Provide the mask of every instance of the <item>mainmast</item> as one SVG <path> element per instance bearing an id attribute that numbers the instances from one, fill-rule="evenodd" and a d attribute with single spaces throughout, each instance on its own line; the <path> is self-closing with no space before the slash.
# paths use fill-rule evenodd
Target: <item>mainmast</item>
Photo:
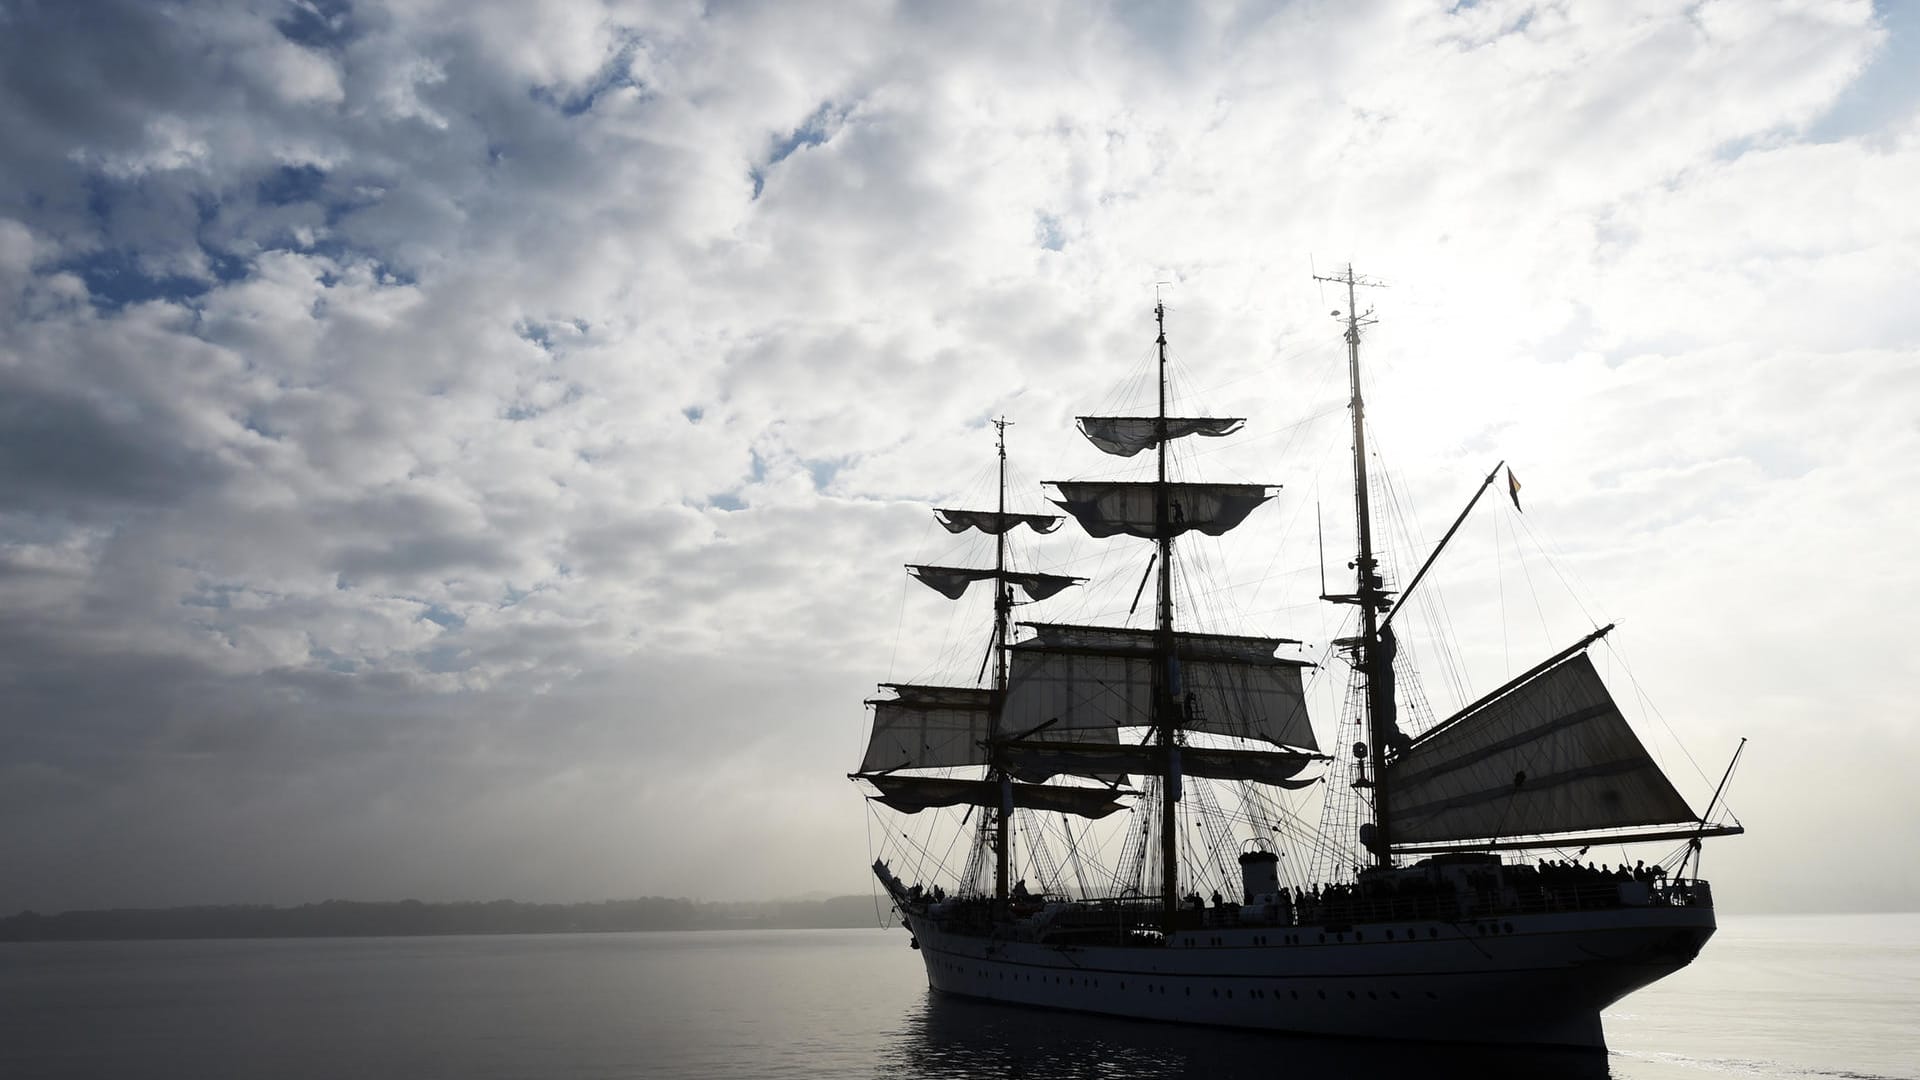
<path id="1" fill-rule="evenodd" d="M 1156 647 L 1154 721 L 1167 766 L 1162 784 L 1161 857 L 1164 931 L 1170 941 L 1176 927 L 1178 904 L 1178 832 L 1175 812 L 1180 793 L 1177 758 L 1181 708 L 1178 698 L 1178 665 L 1173 617 L 1171 561 L 1173 542 L 1168 474 L 1167 374 L 1167 341 L 1164 325 L 1164 302 L 1156 300 L 1158 375 L 1158 406 L 1153 430 L 1157 453 L 1157 479 L 1154 495 L 1154 505 L 1158 571 L 1155 640 Z"/>
<path id="2" fill-rule="evenodd" d="M 1126 458 L 1153 449 L 1157 465 L 1152 481 L 1051 481 L 1061 496 L 1055 500 L 1094 538 L 1124 535 L 1153 541 L 1157 586 L 1152 630 L 1035 625 L 1036 637 L 1012 647 L 1017 659 L 1031 659 L 1036 679 L 1018 673 L 1009 692 L 1009 725 L 1017 729 L 1031 722 L 1084 734 L 1147 725 L 1150 733 L 1146 744 L 1093 751 L 1048 750 L 1089 764 L 1097 757 L 1111 764 L 1086 774 L 1096 777 L 1137 771 L 1162 777 L 1159 813 L 1162 924 L 1170 942 L 1177 928 L 1180 901 L 1178 805 L 1184 774 L 1285 784 L 1310 758 L 1287 751 L 1247 751 L 1233 763 L 1211 748 L 1188 751 L 1182 746 L 1189 729 L 1286 745 L 1314 746 L 1297 691 L 1298 663 L 1274 656 L 1280 640 L 1176 632 L 1173 593 L 1173 541 L 1189 530 L 1220 537 L 1271 497 L 1271 484 L 1179 483 L 1169 478 L 1169 441 L 1182 437 L 1227 437 L 1244 426 L 1245 418 L 1169 416 L 1169 359 L 1164 304 L 1156 300 L 1157 400 L 1151 416 L 1078 416 L 1081 433 L 1104 453 Z M 1114 686 L 1114 693 L 1063 699 L 1056 689 L 1089 679 Z M 1241 707 L 1219 712 L 1199 706 L 1228 692 Z M 1248 711 L 1246 694 L 1258 685 L 1262 706 Z M 1036 752 L 1016 742 L 1009 746 L 1017 756 Z"/>
<path id="3" fill-rule="evenodd" d="M 1380 867 L 1391 866 L 1389 823 L 1390 787 L 1384 757 L 1396 729 L 1393 675 L 1394 644 L 1391 632 L 1380 629 L 1377 616 L 1391 607 L 1373 548 L 1365 435 L 1364 402 L 1360 375 L 1359 346 L 1362 327 L 1373 322 L 1357 311 L 1356 287 L 1379 285 L 1355 274 L 1350 263 L 1341 274 L 1329 277 L 1316 275 L 1316 280 L 1345 284 L 1348 294 L 1346 341 L 1349 354 L 1357 544 L 1355 593 L 1323 598 L 1359 606 L 1362 634 L 1352 641 L 1356 667 L 1366 683 L 1365 707 L 1366 751 L 1372 762 L 1373 819 L 1370 835 L 1362 837 Z"/>
<path id="4" fill-rule="evenodd" d="M 1008 675 L 1008 651 L 1011 630 L 1012 586 L 1005 578 L 1008 540 L 1007 531 L 996 534 L 994 624 L 994 670 L 989 720 L 991 744 L 997 748 L 1005 735 L 1001 729 Z M 1009 897 L 1011 793 L 1006 790 L 1012 779 L 997 753 L 990 765 L 990 777 L 1002 787 L 1003 797 L 995 816 L 995 882 L 996 898 L 1003 906 Z M 998 470 L 998 499 L 996 513 L 1003 517 L 1006 513 L 1007 465 L 1005 429 L 1010 423 L 1003 417 L 993 421 L 997 434 Z"/>

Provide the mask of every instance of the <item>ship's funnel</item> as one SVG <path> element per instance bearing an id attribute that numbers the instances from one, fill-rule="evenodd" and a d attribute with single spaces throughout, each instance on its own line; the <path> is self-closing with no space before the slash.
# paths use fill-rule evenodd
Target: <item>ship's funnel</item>
<path id="1" fill-rule="evenodd" d="M 1279 858 L 1273 851 L 1250 851 L 1240 855 L 1238 859 L 1241 869 L 1245 904 L 1254 904 L 1257 897 L 1270 897 L 1279 892 L 1278 867 Z"/>

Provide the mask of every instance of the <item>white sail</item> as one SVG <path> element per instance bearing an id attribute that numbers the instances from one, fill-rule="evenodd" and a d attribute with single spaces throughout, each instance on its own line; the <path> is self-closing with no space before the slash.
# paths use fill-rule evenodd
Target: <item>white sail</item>
<path id="1" fill-rule="evenodd" d="M 874 718 L 869 743 L 859 771 L 878 772 L 907 768 L 933 768 L 985 764 L 984 742 L 990 737 L 991 691 L 985 688 L 887 684 L 896 697 L 872 700 Z"/>
<path id="2" fill-rule="evenodd" d="M 1163 421 L 1153 417 L 1098 417 L 1085 416 L 1077 418 L 1081 433 L 1103 452 L 1117 456 L 1130 457 L 1158 445 L 1162 423 L 1168 440 L 1194 435 L 1219 437 L 1234 433 L 1244 425 L 1245 418 L 1168 418 Z"/>
<path id="3" fill-rule="evenodd" d="M 860 773 L 878 773 L 898 770 L 990 765 L 993 735 L 990 710 L 992 691 L 987 688 L 885 684 L 896 696 L 868 701 L 874 708 L 874 720 Z M 1035 770 L 1011 761 L 1013 774 L 1023 780 L 1041 782 L 1056 774 L 1080 775 L 1110 784 L 1125 783 L 1124 769 L 1111 760 L 1090 759 L 1068 762 L 1057 768 Z M 1116 728 L 1091 728 L 1061 732 L 1053 737 L 1065 743 L 1094 748 L 1118 745 Z"/>
<path id="4" fill-rule="evenodd" d="M 1030 572 L 999 571 L 989 568 L 964 568 L 909 564 L 908 569 L 913 577 L 950 599 L 959 599 L 973 582 L 998 578 L 1022 589 L 1032 601 L 1044 600 L 1073 585 L 1083 582 L 1086 578 Z"/>
<path id="5" fill-rule="evenodd" d="M 1011 647 L 1013 662 L 1003 720 L 1006 730 L 1017 732 L 1043 727 L 1039 738 L 1053 739 L 1055 730 L 1144 726 L 1151 723 L 1155 634 L 1148 630 L 1023 623 L 1037 635 Z M 1182 633 L 1176 635 L 1181 701 L 1191 705 L 1187 729 L 1317 750 L 1302 693 L 1301 662 L 1275 656 L 1280 639 Z"/>
<path id="6" fill-rule="evenodd" d="M 1059 515 L 1027 514 L 994 511 L 936 508 L 934 512 L 939 523 L 951 533 L 961 533 L 971 528 L 990 535 L 1004 534 L 1024 523 L 1036 532 L 1044 534 L 1056 530 L 1063 520 Z"/>
<path id="7" fill-rule="evenodd" d="M 1156 520 L 1156 482 L 1097 482 L 1055 481 L 1062 498 L 1053 501 L 1073 515 L 1090 536 L 1101 538 L 1122 534 L 1151 539 L 1161 536 Z M 1256 508 L 1272 496 L 1268 492 L 1274 485 L 1240 484 L 1167 483 L 1169 512 L 1165 534 L 1173 538 L 1193 530 L 1218 537 L 1240 524 Z"/>
<path id="8" fill-rule="evenodd" d="M 1662 825 L 1694 821 L 1695 816 L 1627 724 L 1584 651 L 1465 710 L 1412 743 L 1386 766 L 1392 798 L 1388 832 L 1394 845 L 1576 833 L 1632 826 Z"/>

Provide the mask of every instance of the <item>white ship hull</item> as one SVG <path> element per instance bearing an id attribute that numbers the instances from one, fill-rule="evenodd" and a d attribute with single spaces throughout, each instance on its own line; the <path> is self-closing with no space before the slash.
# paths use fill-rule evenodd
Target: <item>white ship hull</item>
<path id="1" fill-rule="evenodd" d="M 1600 1012 L 1606 1005 L 1688 964 L 1715 928 L 1712 906 L 1649 906 L 1505 916 L 1477 922 L 1408 921 L 1335 930 L 1313 927 L 1217 927 L 1175 934 L 1172 945 L 1069 945 L 1004 940 L 945 932 L 925 912 L 902 911 L 926 963 L 930 985 L 941 992 L 1026 1006 L 1073 1010 L 1142 1019 L 1347 1037 L 1602 1048 Z"/>

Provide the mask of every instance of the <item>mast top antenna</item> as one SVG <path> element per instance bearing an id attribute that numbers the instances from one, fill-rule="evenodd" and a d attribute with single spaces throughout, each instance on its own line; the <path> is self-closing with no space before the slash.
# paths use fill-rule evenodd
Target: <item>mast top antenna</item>
<path id="1" fill-rule="evenodd" d="M 1383 288 L 1388 287 L 1382 280 L 1357 273 L 1350 263 L 1340 273 L 1331 275 L 1313 274 L 1314 280 L 1335 283 L 1346 284 L 1351 286 Z"/>

